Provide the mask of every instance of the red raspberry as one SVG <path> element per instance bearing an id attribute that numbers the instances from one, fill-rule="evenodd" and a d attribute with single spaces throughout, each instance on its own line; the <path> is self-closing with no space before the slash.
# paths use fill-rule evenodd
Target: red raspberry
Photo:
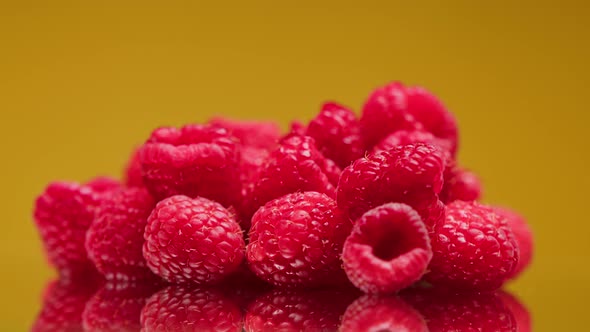
<path id="1" fill-rule="evenodd" d="M 121 186 L 120 182 L 116 180 L 109 177 L 99 176 L 88 181 L 85 185 L 91 189 L 100 196 L 105 195 L 109 195 L 113 191 L 119 189 Z"/>
<path id="2" fill-rule="evenodd" d="M 289 136 L 295 134 L 295 135 L 304 136 L 307 130 L 307 128 L 301 121 L 297 120 L 293 120 L 290 124 L 289 127 L 289 131 L 286 136 Z"/>
<path id="3" fill-rule="evenodd" d="M 140 313 L 148 297 L 158 290 L 158 286 L 154 284 L 126 284 L 128 283 L 118 284 L 108 283 L 95 294 L 86 304 L 82 317 L 84 329 L 86 331 L 116 332 L 121 331 L 139 331 L 141 327 L 140 322 Z"/>
<path id="4" fill-rule="evenodd" d="M 266 162 L 269 155 L 269 151 L 265 149 L 258 148 L 252 147 L 243 147 L 241 151 L 240 170 L 241 168 L 241 181 L 246 185 L 251 185 L 255 183 L 264 164 Z"/>
<path id="5" fill-rule="evenodd" d="M 139 154 L 140 149 L 136 148 L 132 153 L 128 162 L 125 168 L 124 178 L 124 182 L 126 186 L 131 187 L 139 187 L 143 186 L 143 181 L 141 169 L 141 164 Z"/>
<path id="6" fill-rule="evenodd" d="M 426 143 L 435 145 L 446 151 L 450 151 L 452 147 L 451 142 L 435 137 L 432 133 L 422 130 L 399 130 L 388 135 L 378 144 L 374 147 L 373 152 L 385 150 L 390 150 L 401 145 L 406 145 L 416 143 Z"/>
<path id="7" fill-rule="evenodd" d="M 83 185 L 66 182 L 52 182 L 37 199 L 34 212 L 34 218 L 50 262 L 64 275 L 85 271 L 89 269 L 94 269 L 92 262 L 88 259 L 84 244 L 85 234 L 94 218 L 95 212 L 101 201 L 113 186 L 113 181 L 100 178 Z"/>
<path id="8" fill-rule="evenodd" d="M 430 332 L 465 331 L 516 332 L 516 323 L 512 314 L 493 293 L 479 293 L 454 295 L 430 290 L 428 291 L 417 291 L 410 293 L 404 295 L 404 299 L 410 303 L 423 314 Z"/>
<path id="9" fill-rule="evenodd" d="M 409 112 L 417 121 L 421 123 L 426 131 L 430 132 L 435 136 L 450 143 L 450 154 L 455 155 L 457 150 L 458 138 L 458 130 L 456 121 L 454 117 L 434 95 L 422 87 L 417 86 L 415 87 L 407 87 L 406 92 Z"/>
<path id="10" fill-rule="evenodd" d="M 290 194 L 269 202 L 258 210 L 252 219 L 252 227 L 249 234 L 250 242 L 247 247 L 247 257 L 251 270 L 261 278 L 277 286 L 287 287 L 316 285 L 327 282 L 340 268 L 340 262 L 339 258 L 345 238 L 349 234 L 351 226 L 350 221 L 344 218 L 337 208 L 335 201 L 326 195 L 315 192 L 303 192 Z"/>
<path id="11" fill-rule="evenodd" d="M 372 295 L 365 295 L 354 302 L 348 307 L 342 319 L 342 324 L 339 331 L 344 332 L 373 331 L 400 331 L 423 332 L 429 332 L 424 318 L 418 312 L 398 297 L 391 296 L 385 297 L 380 297 Z"/>
<path id="12" fill-rule="evenodd" d="M 48 284 L 43 302 L 42 308 L 31 330 L 33 332 L 75 331 L 82 331 L 82 314 L 86 304 L 96 290 L 100 285 L 96 275 L 84 275 L 84 279 L 75 281 L 69 280 L 64 280 L 54 281 Z"/>
<path id="13" fill-rule="evenodd" d="M 138 187 L 122 189 L 114 193 L 109 197 L 105 199 L 97 211 L 95 219 L 86 233 L 86 241 L 85 246 L 89 257 L 99 271 L 109 280 L 118 279 L 140 279 L 154 277 L 147 267 L 142 252 L 142 248 L 144 241 L 143 236 L 148 217 L 155 206 L 155 202 L 146 189 Z"/>
<path id="14" fill-rule="evenodd" d="M 143 248 L 143 254 L 150 269 L 159 276 L 172 283 L 181 283 L 192 282 L 200 284 L 209 284 L 218 282 L 238 268 L 243 259 L 245 245 L 241 230 L 234 217 L 228 210 L 218 203 L 199 197 L 192 199 L 186 196 L 178 195 L 164 200 L 158 203 L 148 219 L 144 235 L 145 241 Z"/>
<path id="15" fill-rule="evenodd" d="M 248 194 L 244 207 L 244 220 L 248 221 L 257 209 L 271 200 L 293 192 L 314 191 L 325 193 L 331 197 L 335 196 L 335 185 L 329 181 L 339 177 L 339 169 L 325 159 L 315 147 L 315 142 L 311 137 L 293 135 L 285 138 L 281 141 L 279 147 L 271 153 L 267 161 L 262 168 L 258 178 Z"/>
<path id="16" fill-rule="evenodd" d="M 228 134 L 227 130 L 219 127 L 203 125 L 187 125 L 180 129 L 169 127 L 156 129 L 148 140 L 140 150 L 140 158 L 144 183 L 152 195 L 158 200 L 179 194 L 195 197 L 199 196 L 218 201 L 226 207 L 237 203 L 240 197 L 241 185 L 239 178 L 239 153 L 236 138 Z"/>
<path id="17" fill-rule="evenodd" d="M 532 322 L 530 314 L 526 306 L 521 303 L 517 298 L 509 293 L 504 291 L 499 291 L 498 296 L 502 302 L 506 307 L 514 316 L 518 332 L 532 332 Z"/>
<path id="18" fill-rule="evenodd" d="M 432 257 L 432 252 L 427 230 L 419 215 L 408 205 L 396 203 L 389 203 L 373 209 L 367 212 L 356 222 L 350 235 L 345 241 L 342 257 L 345 272 L 352 283 L 366 293 L 388 293 L 395 292 L 411 285 L 423 276 Z"/>
<path id="19" fill-rule="evenodd" d="M 433 257 L 429 267 L 430 271 L 424 278 L 433 284 L 445 286 L 459 290 L 475 290 L 486 291 L 498 289 L 512 273 L 517 264 L 519 255 L 517 243 L 505 220 L 499 216 L 489 207 L 473 202 L 456 201 L 447 205 L 445 223 L 439 228 L 431 239 L 433 252 Z"/>
<path id="20" fill-rule="evenodd" d="M 141 313 L 140 319 L 143 332 L 176 331 L 233 331 L 240 332 L 242 328 L 242 316 L 239 308 L 220 293 L 212 289 L 189 288 L 182 286 L 170 286 L 149 298 Z"/>
<path id="21" fill-rule="evenodd" d="M 331 291 L 318 291 L 298 292 L 291 290 L 275 290 L 270 293 L 259 298 L 248 307 L 244 323 L 245 331 L 316 331 L 337 331 L 340 324 L 340 318 L 349 303 L 353 301 L 355 295 L 347 292 Z"/>
<path id="22" fill-rule="evenodd" d="M 451 174 L 445 177 L 445 182 L 442 190 L 439 196 L 441 200 L 446 204 L 450 203 L 456 200 L 471 201 L 480 200 L 482 193 L 482 186 L 476 174 L 467 170 L 457 168 L 449 173 Z"/>
<path id="23" fill-rule="evenodd" d="M 210 124 L 222 127 L 228 130 L 230 134 L 238 138 L 243 146 L 269 150 L 275 148 L 281 135 L 281 130 L 277 123 L 270 121 L 242 121 L 217 117 L 210 120 Z"/>
<path id="24" fill-rule="evenodd" d="M 338 166 L 343 168 L 349 166 L 351 162 L 363 156 L 364 152 L 364 147 L 361 139 L 359 122 L 355 114 L 350 110 L 336 103 L 329 102 L 324 104 L 320 112 L 309 124 L 307 128 L 306 134 L 314 139 L 317 147 L 324 156 L 334 161 Z"/>
<path id="25" fill-rule="evenodd" d="M 448 141 L 450 146 L 450 152 L 454 155 L 456 151 L 458 136 L 456 121 L 451 113 L 447 111 L 440 101 L 430 93 L 421 87 L 405 87 L 399 82 L 393 82 L 373 91 L 364 106 L 360 121 L 362 133 L 367 149 L 371 149 L 388 135 L 399 130 L 411 130 L 420 129 L 428 131 L 438 138 Z"/>
<path id="26" fill-rule="evenodd" d="M 432 145 L 417 143 L 398 147 L 391 150 L 378 152 L 356 161 L 342 172 L 337 195 L 338 206 L 346 212 L 352 220 L 356 220 L 367 211 L 380 205 L 391 202 L 405 203 L 413 207 L 420 215 L 429 229 L 431 229 L 440 222 L 444 211 L 444 206 L 438 199 L 437 193 L 441 190 L 443 182 L 443 172 L 445 165 L 443 151 Z"/>
<path id="27" fill-rule="evenodd" d="M 533 235 L 531 230 L 525 219 L 516 212 L 506 208 L 494 207 L 494 211 L 499 215 L 504 218 L 515 236 L 515 239 L 518 245 L 520 255 L 516 267 L 510 277 L 515 278 L 528 267 L 532 259 L 534 243 L 533 242 Z"/>

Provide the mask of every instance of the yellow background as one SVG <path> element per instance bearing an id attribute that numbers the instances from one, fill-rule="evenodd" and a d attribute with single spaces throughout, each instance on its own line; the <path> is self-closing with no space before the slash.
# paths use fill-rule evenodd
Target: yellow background
<path id="1" fill-rule="evenodd" d="M 588 327 L 590 224 L 588 220 L 589 157 L 588 142 L 590 67 L 590 11 L 585 2 L 453 2 L 445 4 L 404 1 L 296 1 L 247 1 L 214 5 L 198 1 L 116 2 L 94 1 L 0 1 L 0 161 L 2 221 L 0 231 L 1 330 L 27 330 L 39 308 L 40 290 L 52 273 L 45 263 L 31 217 L 32 200 L 53 179 L 85 180 L 96 174 L 119 175 L 131 147 L 145 139 L 153 127 L 203 120 L 216 113 L 242 118 L 275 118 L 285 125 L 290 118 L 310 119 L 322 101 L 331 98 L 358 109 L 371 89 L 394 79 L 424 86 L 436 93 L 457 116 L 461 130 L 461 162 L 479 173 L 485 184 L 485 201 L 513 206 L 529 218 L 536 235 L 535 263 L 520 280 L 510 286 L 530 308 L 538 331 L 577 331 Z"/>

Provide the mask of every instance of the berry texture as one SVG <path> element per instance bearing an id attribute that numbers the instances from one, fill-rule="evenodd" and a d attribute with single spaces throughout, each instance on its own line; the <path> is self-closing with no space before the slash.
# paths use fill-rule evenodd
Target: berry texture
<path id="1" fill-rule="evenodd" d="M 353 301 L 354 297 L 349 293 L 334 291 L 311 291 L 275 290 L 260 297 L 248 307 L 244 323 L 245 331 L 251 332 L 258 331 L 337 331 L 340 324 L 340 318 L 346 309 L 347 305 Z"/>
<path id="2" fill-rule="evenodd" d="M 447 111 L 439 100 L 426 90 L 420 87 L 406 87 L 398 82 L 393 82 L 373 91 L 364 105 L 360 121 L 361 127 L 361 133 L 368 151 L 390 134 L 400 130 L 424 130 L 431 133 L 436 137 L 448 141 L 451 154 L 455 154 L 457 147 L 458 133 L 456 121 L 451 113 Z"/>
<path id="3" fill-rule="evenodd" d="M 431 133 L 423 130 L 402 130 L 391 133 L 387 136 L 378 144 L 374 147 L 373 152 L 385 150 L 390 150 L 398 146 L 416 143 L 426 143 L 438 146 L 440 148 L 446 151 L 450 151 L 452 147 L 451 143 L 446 140 L 438 138 Z"/>
<path id="4" fill-rule="evenodd" d="M 220 204 L 207 199 L 198 197 L 193 199 L 182 195 L 177 195 L 159 202 L 148 218 L 144 236 L 143 254 L 149 267 L 155 274 L 172 283 L 184 283 L 191 282 L 199 284 L 210 284 L 218 282 L 238 268 L 244 257 L 244 241 L 241 230 L 233 215 Z"/>
<path id="5" fill-rule="evenodd" d="M 143 181 L 141 167 L 141 163 L 139 153 L 139 148 L 134 149 L 129 159 L 125 168 L 124 175 L 124 184 L 129 187 L 139 187 L 143 186 Z"/>
<path id="6" fill-rule="evenodd" d="M 366 295 L 359 298 L 348 307 L 343 317 L 339 331 L 344 332 L 392 331 L 421 332 L 428 332 L 428 328 L 422 315 L 398 297 L 390 296 L 384 296 Z"/>
<path id="7" fill-rule="evenodd" d="M 84 331 L 117 332 L 131 332 L 140 330 L 140 313 L 147 299 L 157 290 L 157 285 L 145 283 L 140 284 L 116 283 L 107 283 L 87 302 L 82 316 Z"/>
<path id="8" fill-rule="evenodd" d="M 351 225 L 338 209 L 334 200 L 324 194 L 313 192 L 303 192 L 290 194 L 269 202 L 258 210 L 252 219 L 252 227 L 249 234 L 250 242 L 247 247 L 247 260 L 252 271 L 262 279 L 277 286 L 284 287 L 311 286 L 328 282 L 330 278 L 339 273 L 341 263 L 339 258 L 343 243 L 350 231 Z"/>
<path id="9" fill-rule="evenodd" d="M 32 332 L 79 331 L 83 331 L 82 314 L 88 301 L 100 285 L 95 275 L 85 275 L 84 282 L 68 280 L 60 280 L 49 283 L 46 290 L 46 294 L 43 300 L 42 308 L 37 317 L 31 329 Z"/>
<path id="10" fill-rule="evenodd" d="M 431 290 L 427 291 L 418 291 L 404 294 L 404 299 L 421 312 L 427 323 L 430 332 L 469 331 L 496 332 L 517 332 L 517 326 L 513 315 L 500 300 L 497 296 L 492 293 L 470 294 L 449 294 Z"/>
<path id="11" fill-rule="evenodd" d="M 188 125 L 179 129 L 171 127 L 164 127 L 155 130 L 145 144 L 140 148 L 139 155 L 144 183 L 155 199 L 160 200 L 178 194 L 193 197 L 200 196 L 220 202 L 225 206 L 230 206 L 236 204 L 239 198 L 241 190 L 239 163 L 240 158 L 237 139 L 229 134 L 224 128 L 207 125 Z"/>
<path id="12" fill-rule="evenodd" d="M 444 207 L 437 195 L 443 186 L 443 173 L 445 166 L 443 151 L 432 145 L 421 143 L 399 146 L 391 150 L 378 152 L 356 161 L 342 172 L 337 191 L 337 198 L 338 206 L 345 211 L 353 221 L 357 219 L 367 211 L 382 204 L 393 202 L 405 203 L 411 206 L 419 213 L 427 227 L 431 230 L 441 221 L 444 211 Z"/>
<path id="13" fill-rule="evenodd" d="M 210 120 L 210 124 L 222 127 L 228 130 L 229 133 L 237 138 L 244 147 L 249 147 L 263 149 L 267 150 L 272 149 L 276 146 L 281 134 L 280 128 L 276 122 L 270 121 L 242 121 L 229 119 L 220 117 L 217 117 Z"/>
<path id="14" fill-rule="evenodd" d="M 518 245 L 520 255 L 516 267 L 511 275 L 511 278 L 515 278 L 527 268 L 531 262 L 534 249 L 533 236 L 531 229 L 524 218 L 516 212 L 506 208 L 494 207 L 494 211 L 499 215 L 505 219 L 509 227 L 512 231 Z"/>
<path id="15" fill-rule="evenodd" d="M 69 182 L 52 182 L 37 199 L 34 210 L 34 219 L 44 245 L 50 263 L 58 269 L 62 275 L 70 274 L 93 269 L 93 265 L 88 258 L 84 245 L 85 234 L 93 221 L 96 210 L 102 200 L 116 184 L 112 179 L 98 178 L 85 185 Z"/>
<path id="16" fill-rule="evenodd" d="M 185 332 L 200 331 L 238 332 L 242 330 L 242 316 L 238 307 L 220 293 L 213 289 L 190 288 L 182 286 L 171 286 L 160 291 L 149 298 L 142 310 L 140 317 L 142 332 L 164 332 L 181 331 Z"/>
<path id="17" fill-rule="evenodd" d="M 356 116 L 352 111 L 341 105 L 331 102 L 323 104 L 320 112 L 309 124 L 307 128 L 306 134 L 314 139 L 317 147 L 324 156 L 334 161 L 339 167 L 343 168 L 349 166 L 351 162 L 363 156 L 364 152 L 364 148 L 360 133 L 360 125 Z"/>
<path id="18" fill-rule="evenodd" d="M 440 199 L 446 204 L 450 203 L 457 200 L 468 201 L 475 201 L 480 199 L 482 195 L 482 185 L 475 173 L 460 168 L 456 168 L 450 172 L 446 172 L 445 181 L 443 188 L 440 194 Z"/>
<path id="19" fill-rule="evenodd" d="M 447 206 L 445 222 L 437 231 L 431 239 L 433 252 L 433 257 L 429 267 L 430 271 L 424 278 L 432 284 L 459 290 L 467 290 L 488 291 L 498 289 L 512 273 L 518 262 L 519 254 L 517 243 L 512 232 L 506 223 L 505 219 L 496 214 L 491 208 L 474 202 L 455 201 Z"/>
<path id="20" fill-rule="evenodd" d="M 521 303 L 518 298 L 511 294 L 505 291 L 498 292 L 498 296 L 502 302 L 506 307 L 514 316 L 517 327 L 517 332 L 532 332 L 532 321 L 531 316 L 526 306 Z"/>
<path id="21" fill-rule="evenodd" d="M 327 160 L 315 147 L 315 143 L 312 138 L 305 136 L 291 135 L 282 140 L 278 148 L 271 153 L 267 161 L 262 168 L 244 203 L 244 219 L 247 223 L 257 209 L 272 200 L 291 193 L 305 191 L 314 191 L 323 193 L 335 198 L 335 184 L 341 172 L 335 165 Z"/>
<path id="22" fill-rule="evenodd" d="M 144 240 L 143 236 L 148 217 L 155 206 L 155 202 L 146 189 L 139 187 L 131 187 L 117 191 L 103 201 L 96 213 L 96 217 L 86 233 L 86 241 L 85 246 L 90 259 L 98 270 L 109 280 L 117 279 L 121 280 L 149 278 L 154 276 L 147 267 L 142 252 Z"/>
<path id="23" fill-rule="evenodd" d="M 373 209 L 365 213 L 354 225 L 351 235 L 346 239 L 342 255 L 345 271 L 350 281 L 357 287 L 367 293 L 392 293 L 407 287 L 419 280 L 424 273 L 432 257 L 432 252 L 427 230 L 419 215 L 408 205 L 396 203 L 389 203 Z"/>

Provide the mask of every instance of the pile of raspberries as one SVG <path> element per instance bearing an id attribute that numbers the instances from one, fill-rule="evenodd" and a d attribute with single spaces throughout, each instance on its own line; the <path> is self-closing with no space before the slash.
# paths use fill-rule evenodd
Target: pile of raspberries
<path id="1" fill-rule="evenodd" d="M 257 278 L 278 288 L 316 288 L 354 286 L 363 292 L 373 294 L 394 293 L 417 284 L 466 293 L 495 291 L 510 279 L 517 277 L 530 262 L 533 248 L 531 231 L 522 217 L 511 210 L 479 203 L 482 190 L 477 175 L 457 164 L 458 132 L 456 120 L 437 98 L 425 89 L 394 82 L 372 91 L 363 107 L 360 118 L 349 108 L 333 102 L 326 103 L 308 124 L 293 122 L 288 133 L 283 134 L 276 123 L 213 118 L 208 123 L 156 128 L 147 140 L 132 153 L 122 182 L 101 176 L 83 184 L 71 182 L 52 182 L 35 201 L 34 218 L 50 262 L 64 279 L 95 270 L 111 281 L 138 281 L 159 279 L 171 284 L 201 286 L 218 284 L 229 278 Z"/>

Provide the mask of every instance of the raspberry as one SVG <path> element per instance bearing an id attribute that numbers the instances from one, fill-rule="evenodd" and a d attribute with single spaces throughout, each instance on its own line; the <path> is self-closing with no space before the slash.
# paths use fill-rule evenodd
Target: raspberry
<path id="1" fill-rule="evenodd" d="M 389 296 L 385 297 L 381 297 L 373 295 L 365 295 L 354 302 L 348 307 L 342 319 L 342 324 L 339 331 L 344 332 L 369 331 L 398 331 L 429 332 L 425 320 L 418 312 L 398 297 Z"/>
<path id="2" fill-rule="evenodd" d="M 363 156 L 364 152 L 364 147 L 361 139 L 359 122 L 355 114 L 350 110 L 336 103 L 329 102 L 324 104 L 320 112 L 309 124 L 307 128 L 306 134 L 314 139 L 319 151 L 326 157 L 334 161 L 338 166 L 343 168 L 349 166 L 351 162 Z"/>
<path id="3" fill-rule="evenodd" d="M 141 169 L 141 164 L 139 154 L 139 147 L 133 151 L 127 164 L 125 168 L 124 178 L 124 182 L 126 186 L 131 187 L 139 187 L 143 186 L 143 181 Z"/>
<path id="4" fill-rule="evenodd" d="M 391 150 L 378 152 L 356 161 L 342 172 L 337 194 L 338 206 L 346 212 L 352 220 L 356 220 L 367 211 L 380 205 L 391 202 L 405 203 L 411 206 L 419 213 L 429 230 L 441 221 L 444 207 L 437 197 L 437 193 L 441 190 L 443 182 L 443 172 L 445 165 L 443 151 L 432 145 L 421 143 L 416 143 L 409 145 L 399 146 Z"/>
<path id="5" fill-rule="evenodd" d="M 164 289 L 150 297 L 142 310 L 140 319 L 143 332 L 160 331 L 232 331 L 240 332 L 242 328 L 242 317 L 239 308 L 220 293 L 213 289 L 190 288 L 183 286 L 171 286 Z"/>
<path id="6" fill-rule="evenodd" d="M 533 249 L 533 235 L 531 230 L 525 219 L 516 212 L 506 208 L 494 207 L 494 211 L 499 215 L 504 218 L 514 235 L 518 246 L 520 255 L 516 267 L 510 277 L 515 278 L 528 267 L 532 259 Z"/>
<path id="7" fill-rule="evenodd" d="M 228 130 L 230 134 L 238 138 L 243 146 L 264 149 L 268 150 L 272 149 L 276 146 L 281 134 L 281 130 L 277 123 L 270 121 L 241 121 L 218 117 L 210 120 L 210 124 L 222 127 Z"/>
<path id="8" fill-rule="evenodd" d="M 354 298 L 354 294 L 336 291 L 310 291 L 306 292 L 289 290 L 275 290 L 266 295 L 262 296 L 249 306 L 245 318 L 244 326 L 246 331 L 337 331 L 340 324 L 340 318 L 347 306 Z"/>
<path id="9" fill-rule="evenodd" d="M 269 155 L 269 150 L 253 147 L 243 147 L 241 153 L 240 165 L 241 173 L 241 180 L 245 185 L 250 185 L 255 183 L 261 170 Z"/>
<path id="10" fill-rule="evenodd" d="M 445 176 L 445 182 L 442 190 L 440 194 L 440 199 L 446 204 L 450 203 L 456 200 L 471 201 L 480 200 L 482 192 L 481 184 L 477 176 L 472 172 L 458 168 L 453 170 L 449 176 Z"/>
<path id="11" fill-rule="evenodd" d="M 121 185 L 119 181 L 116 180 L 109 177 L 99 176 L 88 181 L 85 185 L 91 189 L 99 195 L 108 195 L 113 191 L 119 189 Z"/>
<path id="12" fill-rule="evenodd" d="M 435 137 L 434 135 L 429 132 L 422 130 L 399 130 L 388 135 L 378 144 L 374 147 L 373 152 L 385 150 L 390 150 L 398 146 L 416 143 L 426 143 L 435 145 L 446 151 L 450 151 L 452 147 L 449 141 Z"/>
<path id="13" fill-rule="evenodd" d="M 145 241 L 143 248 L 143 254 L 150 269 L 156 274 L 168 281 L 174 283 L 181 283 L 192 282 L 200 284 L 209 284 L 218 282 L 238 268 L 243 259 L 245 246 L 240 227 L 231 213 L 220 204 L 201 197 L 192 199 L 186 196 L 178 195 L 164 200 L 158 203 L 148 219 L 144 235 Z"/>
<path id="14" fill-rule="evenodd" d="M 457 331 L 479 331 L 502 332 L 516 332 L 516 323 L 512 314 L 493 293 L 482 293 L 454 295 L 430 290 L 428 291 L 417 291 L 410 293 L 404 295 L 404 299 L 410 303 L 423 314 L 430 332 Z"/>
<path id="15" fill-rule="evenodd" d="M 409 286 L 419 279 L 425 273 L 432 256 L 432 252 L 427 230 L 419 215 L 409 205 L 394 203 L 389 203 L 373 209 L 367 212 L 356 222 L 350 235 L 345 241 L 342 257 L 345 272 L 352 283 L 366 293 L 392 293 Z"/>
<path id="16" fill-rule="evenodd" d="M 450 287 L 459 290 L 473 290 L 486 291 L 498 289 L 512 273 L 517 264 L 519 255 L 517 243 L 505 220 L 499 216 L 489 207 L 473 202 L 456 201 L 446 206 L 446 217 L 443 225 L 439 228 L 431 239 L 433 257 L 429 267 L 430 271 L 424 278 L 433 284 Z"/>
<path id="17" fill-rule="evenodd" d="M 360 123 L 361 133 L 367 150 L 370 150 L 388 135 L 399 130 L 411 130 L 421 127 L 407 110 L 408 104 L 405 88 L 400 82 L 393 82 L 385 86 L 378 88 L 371 93 L 363 108 Z"/>
<path id="18" fill-rule="evenodd" d="M 86 233 L 86 241 L 85 246 L 89 257 L 99 271 L 109 280 L 118 279 L 138 279 L 154 277 L 147 267 L 142 252 L 142 248 L 144 241 L 143 236 L 148 217 L 155 206 L 155 202 L 146 189 L 138 187 L 122 189 L 114 193 L 103 201 L 96 214 L 96 218 Z"/>
<path id="19" fill-rule="evenodd" d="M 73 331 L 82 331 L 82 314 L 86 304 L 99 286 L 99 280 L 96 275 L 84 275 L 83 283 L 79 280 L 74 281 L 70 280 L 61 280 L 50 282 L 46 289 L 46 294 L 44 298 L 42 308 L 36 319 L 31 331 L 36 332 Z"/>
<path id="20" fill-rule="evenodd" d="M 438 138 L 448 141 L 451 154 L 455 154 L 457 148 L 458 132 L 456 122 L 452 114 L 448 112 L 439 100 L 426 90 L 420 87 L 405 87 L 399 82 L 393 82 L 373 91 L 364 105 L 362 115 L 360 120 L 361 130 L 367 149 L 371 149 L 388 135 L 400 130 L 414 130 L 419 129 L 428 131 Z"/>
<path id="21" fill-rule="evenodd" d="M 94 269 L 92 262 L 88 259 L 84 244 L 85 234 L 93 220 L 95 212 L 102 199 L 108 195 L 109 189 L 113 188 L 115 181 L 103 178 L 98 178 L 85 185 L 69 182 L 55 182 L 48 185 L 44 192 L 37 198 L 34 211 L 34 218 L 50 262 L 60 271 L 61 275 L 75 274 L 79 272 Z"/>
<path id="22" fill-rule="evenodd" d="M 458 136 L 458 130 L 455 118 L 435 96 L 425 89 L 421 87 L 407 87 L 406 91 L 409 113 L 419 122 L 423 125 L 424 129 L 441 139 L 446 140 L 450 145 L 450 154 L 455 155 L 457 150 Z"/>
<path id="23" fill-rule="evenodd" d="M 504 291 L 499 291 L 498 296 L 502 302 L 506 307 L 514 316 L 518 332 L 528 332 L 532 331 L 532 322 L 530 314 L 527 308 L 514 296 L 509 293 Z"/>
<path id="24" fill-rule="evenodd" d="M 199 196 L 218 201 L 225 206 L 236 204 L 240 197 L 241 185 L 239 178 L 239 153 L 236 138 L 229 135 L 226 129 L 205 125 L 188 125 L 179 129 L 171 127 L 167 127 L 156 129 L 146 143 L 141 148 L 139 153 L 144 183 L 152 195 L 158 200 L 179 194 L 195 197 Z"/>
<path id="25" fill-rule="evenodd" d="M 289 136 L 295 134 L 295 135 L 304 136 L 307 130 L 307 128 L 301 121 L 297 120 L 292 120 L 289 126 L 289 129 L 290 127 L 288 134 L 285 136 Z"/>
<path id="26" fill-rule="evenodd" d="M 351 226 L 350 221 L 344 218 L 341 212 L 337 209 L 336 202 L 325 194 L 314 192 L 303 192 L 290 194 L 269 202 L 258 210 L 252 219 L 252 227 L 249 234 L 250 242 L 247 247 L 247 259 L 252 270 L 259 277 L 268 282 L 280 287 L 311 286 L 328 282 L 340 269 L 340 262 L 339 258 L 345 238 L 349 234 Z"/>
<path id="27" fill-rule="evenodd" d="M 86 304 L 82 317 L 84 329 L 86 331 L 99 331 L 103 332 L 114 331 L 139 331 L 141 327 L 140 324 L 140 313 L 146 301 L 157 289 L 157 285 L 144 283 L 140 284 L 129 284 L 125 283 L 119 284 L 108 283 L 95 294 Z"/>
<path id="28" fill-rule="evenodd" d="M 330 183 L 339 176 L 340 170 L 332 163 L 328 162 L 315 147 L 314 139 L 304 136 L 292 135 L 283 139 L 277 149 L 272 152 L 260 172 L 256 182 L 251 189 L 244 204 L 244 220 L 248 221 L 257 209 L 273 199 L 278 198 L 287 194 L 300 191 L 314 191 L 325 193 L 331 197 L 335 197 L 335 184 Z"/>

